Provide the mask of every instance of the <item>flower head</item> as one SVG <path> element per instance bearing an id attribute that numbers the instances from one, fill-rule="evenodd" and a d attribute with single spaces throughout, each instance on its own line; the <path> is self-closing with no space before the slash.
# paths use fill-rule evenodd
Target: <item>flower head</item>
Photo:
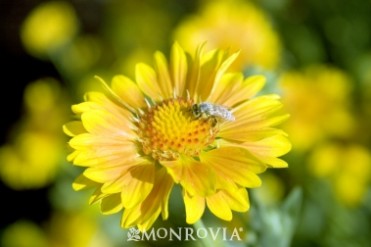
<path id="1" fill-rule="evenodd" d="M 371 179 L 371 156 L 369 151 L 364 147 L 360 145 L 352 143 L 346 144 L 341 144 L 328 141 L 319 145 L 313 150 L 308 163 L 310 172 L 316 177 L 329 180 L 335 195 L 339 200 L 339 201 L 348 206 L 358 206 L 362 201 L 366 192 Z"/>
<path id="2" fill-rule="evenodd" d="M 329 137 L 345 138 L 351 136 L 355 127 L 354 118 L 350 111 L 351 82 L 348 75 L 342 71 L 336 68 L 323 65 L 313 65 L 306 68 L 302 71 L 292 71 L 284 73 L 280 80 L 283 96 L 282 100 L 290 113 L 290 119 L 283 128 L 290 134 L 290 139 L 294 145 L 295 149 L 299 151 L 304 151 L 309 149 L 319 142 Z"/>
<path id="3" fill-rule="evenodd" d="M 31 11 L 25 20 L 22 26 L 20 35 L 24 46 L 29 53 L 37 57 L 44 58 L 49 56 L 65 45 L 70 41 L 71 41 L 78 31 L 78 20 L 75 12 L 72 6 L 68 3 L 64 1 L 52 1 L 50 2 L 46 2 L 41 4 Z"/>
<path id="4" fill-rule="evenodd" d="M 278 157 L 288 152 L 291 147 L 284 132 L 273 127 L 286 119 L 287 115 L 279 112 L 282 106 L 277 95 L 270 95 L 254 97 L 264 84 L 264 76 L 253 76 L 245 79 L 241 73 L 225 73 L 239 53 L 228 55 L 224 50 L 215 50 L 204 54 L 202 45 L 198 48 L 193 56 L 186 54 L 178 44 L 174 44 L 171 51 L 169 63 L 161 52 L 155 53 L 155 69 L 143 63 L 136 66 L 135 82 L 123 75 L 113 77 L 111 87 L 106 86 L 107 93 L 89 92 L 85 98 L 85 102 L 72 106 L 73 111 L 79 116 L 79 120 L 68 123 L 64 126 L 64 132 L 72 137 L 69 143 L 74 150 L 67 158 L 76 165 L 86 167 L 83 173 L 74 183 L 75 190 L 91 187 L 96 189 L 91 198 L 91 203 L 100 201 L 102 212 L 108 214 L 124 210 L 121 225 L 126 228 L 137 225 L 140 230 L 148 229 L 161 214 L 163 219 L 168 219 L 168 198 L 175 183 L 182 187 L 186 213 L 186 222 L 191 224 L 199 220 L 207 206 L 213 214 L 224 220 L 232 220 L 232 210 L 242 212 L 248 210 L 249 206 L 246 188 L 260 186 L 260 180 L 257 174 L 262 172 L 268 167 L 287 167 L 286 163 Z"/>
<path id="5" fill-rule="evenodd" d="M 60 130 L 60 126 L 68 119 L 67 115 L 69 103 L 62 89 L 54 79 L 50 78 L 43 78 L 28 84 L 24 93 L 24 99 L 25 113 L 22 119 L 14 127 L 10 133 L 9 139 L 4 145 L 0 146 L 0 179 L 8 186 L 15 190 L 34 189 L 40 188 L 46 186 L 55 179 L 58 170 L 64 155 L 65 137 Z"/>
<path id="6" fill-rule="evenodd" d="M 202 7 L 200 12 L 182 21 L 175 31 L 174 35 L 181 45 L 188 49 L 194 49 L 199 43 L 207 41 L 207 47 L 212 49 L 219 48 L 229 49 L 232 51 L 240 50 L 240 55 L 233 64 L 232 68 L 236 70 L 240 70 L 250 66 L 260 66 L 265 69 L 275 69 L 280 62 L 281 48 L 280 40 L 271 23 L 268 16 L 259 7 L 248 1 L 232 0 L 228 1 L 207 1 Z"/>

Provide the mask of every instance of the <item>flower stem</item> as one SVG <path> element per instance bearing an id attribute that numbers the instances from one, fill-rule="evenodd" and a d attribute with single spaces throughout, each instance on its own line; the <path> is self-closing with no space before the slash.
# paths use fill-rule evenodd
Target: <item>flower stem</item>
<path id="1" fill-rule="evenodd" d="M 205 238 L 200 238 L 202 242 L 202 246 L 207 247 L 214 247 L 215 245 L 215 244 L 212 239 L 211 240 L 209 236 Z M 201 218 L 199 221 L 198 221 L 194 224 L 194 228 L 196 231 L 201 228 L 203 229 L 207 229 L 206 228 Z"/>

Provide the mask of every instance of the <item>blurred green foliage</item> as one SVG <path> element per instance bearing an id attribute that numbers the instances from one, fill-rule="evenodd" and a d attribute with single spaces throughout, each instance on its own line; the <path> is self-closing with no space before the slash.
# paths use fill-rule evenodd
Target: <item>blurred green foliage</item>
<path id="1" fill-rule="evenodd" d="M 126 230 L 119 229 L 118 216 L 100 217 L 97 206 L 86 206 L 87 194 L 73 192 L 70 185 L 79 171 L 66 162 L 64 157 L 68 152 L 60 125 L 69 120 L 68 106 L 80 101 L 85 91 L 101 90 L 93 75 L 109 79 L 117 73 L 132 76 L 136 62 L 152 63 L 152 54 L 156 49 L 167 53 L 174 40 L 186 43 L 199 34 L 209 43 L 216 46 L 227 45 L 234 47 L 245 33 L 253 42 L 249 46 L 253 52 L 262 42 L 266 42 L 260 54 L 267 57 L 271 54 L 279 54 L 279 61 L 268 67 L 256 60 L 247 59 L 240 61 L 246 73 L 262 73 L 268 75 L 269 81 L 266 92 L 280 92 L 292 117 L 284 127 L 292 137 L 293 149 L 285 158 L 289 164 L 289 169 L 270 171 L 263 176 L 263 187 L 251 191 L 251 210 L 246 214 L 236 214 L 232 222 L 222 222 L 206 215 L 204 219 L 205 226 L 244 227 L 244 243 L 218 243 L 227 246 L 369 246 L 371 242 L 371 128 L 371 2 L 362 0 L 347 1 L 343 0 L 276 0 L 240 0 L 237 4 L 256 7 L 243 15 L 238 9 L 228 15 L 222 24 L 228 35 L 221 30 L 218 16 L 204 18 L 215 1 L 233 5 L 237 1 L 187 0 L 143 0 L 139 1 L 121 0 L 70 1 L 32 1 L 36 4 L 26 13 L 16 31 L 27 53 L 42 61 L 52 64 L 57 70 L 60 78 L 45 78 L 41 75 L 38 81 L 29 82 L 24 92 L 23 113 L 0 149 L 0 177 L 5 187 L 13 192 L 46 189 L 50 206 L 49 218 L 42 223 L 22 218 L 1 228 L 1 247 L 18 246 L 127 246 Z M 175 227 L 184 225 L 184 206 L 179 203 L 179 195 L 175 191 L 170 202 L 171 216 L 169 222 L 157 222 L 155 226 Z M 171 246 L 171 242 L 162 241 L 153 243 L 139 242 L 129 246 Z M 273 45 L 263 37 L 277 37 L 277 45 Z M 190 25 L 183 35 L 178 35 L 185 25 Z M 237 21 L 233 18 L 240 15 L 249 17 Z M 26 73 L 28 68 L 17 68 Z M 192 242 L 180 245 L 193 246 Z M 190 40 L 179 40 L 183 36 Z"/>

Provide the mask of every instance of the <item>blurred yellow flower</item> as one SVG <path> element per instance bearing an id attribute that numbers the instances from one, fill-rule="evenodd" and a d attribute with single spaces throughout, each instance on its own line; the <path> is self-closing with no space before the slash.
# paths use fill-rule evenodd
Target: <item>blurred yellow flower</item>
<path id="1" fill-rule="evenodd" d="M 47 237 L 44 231 L 38 226 L 30 221 L 20 220 L 6 227 L 2 233 L 0 245 L 3 247 L 49 247 Z"/>
<path id="2" fill-rule="evenodd" d="M 349 109 L 350 105 L 351 81 L 345 73 L 338 69 L 330 67 L 318 65 L 314 65 L 302 71 L 295 71 L 287 72 L 283 74 L 280 81 L 283 92 L 283 101 L 291 116 L 290 121 L 285 124 L 284 129 L 290 134 L 290 138 L 296 150 L 306 150 L 313 146 L 316 142 L 320 141 L 330 136 L 343 137 L 349 136 L 352 132 L 354 125 L 354 121 Z"/>
<path id="3" fill-rule="evenodd" d="M 77 211 L 75 212 L 54 212 L 54 214 L 50 220 L 47 224 L 47 228 L 46 232 L 48 236 L 49 247 L 102 247 L 100 246 L 108 247 L 113 246 L 113 244 L 99 226 L 96 214 L 91 212 L 85 213 Z"/>
<path id="4" fill-rule="evenodd" d="M 311 155 L 309 162 L 309 168 L 312 174 L 320 178 L 327 178 L 332 182 L 335 193 L 340 200 L 340 201 L 349 206 L 359 205 L 363 198 L 368 188 L 369 183 L 371 180 L 371 154 L 367 149 L 359 145 L 355 144 L 344 145 L 335 143 L 325 143 L 316 148 Z"/>
<path id="5" fill-rule="evenodd" d="M 65 138 L 60 132 L 60 125 L 67 120 L 67 102 L 64 97 L 61 89 L 53 79 L 44 79 L 29 84 L 26 89 L 24 95 L 26 114 L 20 122 L 14 129 L 9 142 L 0 147 L 0 177 L 7 185 L 14 189 L 26 189 L 43 187 L 53 180 L 64 153 L 65 145 Z"/>
<path id="6" fill-rule="evenodd" d="M 240 50 L 240 55 L 232 66 L 232 69 L 239 70 L 243 69 L 249 66 L 260 66 L 266 69 L 274 69 L 280 61 L 281 44 L 277 34 L 274 30 L 267 16 L 256 6 L 252 3 L 246 1 L 232 0 L 222 1 L 210 1 L 204 5 L 200 13 L 190 17 L 181 23 L 175 31 L 175 39 L 187 50 L 194 50 L 199 43 L 206 42 L 207 47 L 213 49 L 220 47 L 226 49 L 230 49 L 232 52 Z"/>
<path id="7" fill-rule="evenodd" d="M 238 53 L 229 55 L 223 50 L 215 50 L 204 54 L 203 45 L 197 49 L 194 55 L 186 54 L 178 44 L 174 44 L 171 51 L 169 63 L 162 53 L 155 52 L 155 69 L 145 64 L 141 63 L 136 66 L 135 82 L 123 75 L 113 77 L 111 87 L 106 86 L 107 94 L 91 92 L 86 95 L 85 102 L 73 106 L 72 110 L 81 120 L 68 123 L 64 127 L 65 133 L 72 137 L 69 143 L 74 150 L 67 158 L 75 164 L 86 168 L 73 185 L 76 190 L 94 187 L 95 191 L 91 198 L 90 203 L 100 201 L 103 214 L 112 214 L 124 209 L 121 224 L 124 229 L 136 225 L 141 231 L 151 227 L 161 213 L 164 220 L 168 218 L 168 199 L 174 184 L 181 184 L 186 210 L 186 222 L 193 225 L 203 214 L 206 204 L 212 213 L 224 220 L 232 220 L 232 210 L 242 212 L 248 210 L 249 206 L 246 188 L 257 187 L 262 183 L 257 175 L 269 167 L 287 167 L 287 163 L 278 157 L 288 152 L 291 147 L 285 133 L 279 129 L 273 127 L 285 120 L 288 116 L 280 111 L 282 106 L 277 95 L 270 95 L 254 97 L 264 84 L 265 78 L 258 75 L 244 79 L 242 73 L 224 73 L 237 57 Z M 209 103 L 201 107 L 201 99 Z"/>
<path id="8" fill-rule="evenodd" d="M 97 222 L 97 216 L 90 213 L 82 213 L 78 211 L 71 213 L 55 211 L 53 214 L 51 219 L 43 223 L 42 227 L 32 222 L 23 220 L 18 221 L 6 227 L 2 232 L 0 241 L 1 247 L 100 247 L 102 246 L 107 247 L 114 246 L 113 244 L 99 226 Z M 80 234 L 75 234 L 77 230 Z"/>
<path id="9" fill-rule="evenodd" d="M 9 186 L 15 189 L 25 189 L 42 187 L 49 183 L 55 175 L 58 161 L 60 160 L 61 152 L 63 148 L 55 139 L 55 137 L 42 133 L 32 133 L 32 131 L 20 133 L 14 141 L 14 143 L 5 145 L 0 148 L 0 160 L 2 165 L 0 171 L 2 180 Z"/>
<path id="10" fill-rule="evenodd" d="M 67 2 L 63 1 L 51 1 L 40 4 L 32 11 L 25 20 L 21 29 L 21 37 L 23 44 L 29 53 L 37 57 L 44 58 L 51 55 L 51 54 L 71 40 L 77 32 L 79 24 L 73 7 Z"/>

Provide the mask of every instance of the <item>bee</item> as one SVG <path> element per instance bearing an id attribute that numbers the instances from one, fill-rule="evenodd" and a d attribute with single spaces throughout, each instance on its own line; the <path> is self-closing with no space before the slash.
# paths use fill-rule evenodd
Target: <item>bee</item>
<path id="1" fill-rule="evenodd" d="M 219 105 L 214 104 L 206 102 L 203 102 L 198 104 L 194 104 L 192 107 L 192 111 L 195 118 L 205 117 L 206 118 L 212 117 L 218 119 L 220 119 L 226 121 L 232 121 L 236 120 L 232 112 L 227 108 L 225 106 Z"/>

